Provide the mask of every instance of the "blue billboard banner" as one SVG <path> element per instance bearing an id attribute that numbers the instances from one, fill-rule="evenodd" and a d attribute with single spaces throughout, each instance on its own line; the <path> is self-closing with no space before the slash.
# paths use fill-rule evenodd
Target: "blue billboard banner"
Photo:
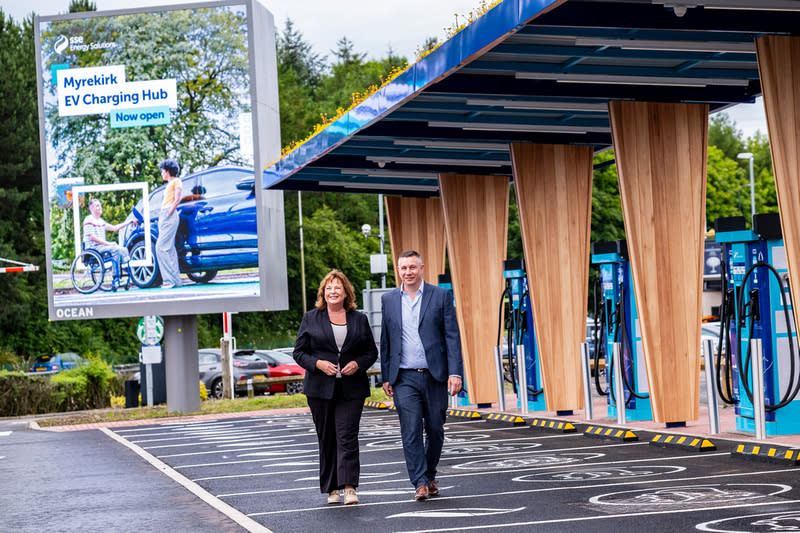
<path id="1" fill-rule="evenodd" d="M 54 320 L 287 309 L 288 305 L 282 192 L 263 190 L 261 169 L 280 154 L 273 17 L 257 0 L 233 0 L 108 12 L 86 12 L 35 18 L 35 24 L 50 318 Z"/>

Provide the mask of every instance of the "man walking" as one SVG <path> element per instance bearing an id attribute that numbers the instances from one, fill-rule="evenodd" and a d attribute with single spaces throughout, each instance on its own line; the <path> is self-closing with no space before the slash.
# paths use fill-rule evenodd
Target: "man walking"
<path id="1" fill-rule="evenodd" d="M 444 441 L 444 426 L 448 404 L 447 395 L 456 395 L 462 388 L 462 362 L 460 336 L 451 294 L 446 290 L 434 285 L 424 283 L 422 275 L 424 268 L 420 255 L 414 251 L 403 251 L 398 258 L 397 270 L 402 281 L 402 286 L 382 296 L 381 364 L 384 392 L 393 398 L 399 417 L 404 454 L 410 480 L 415 487 L 415 501 L 424 500 L 439 493 L 436 471 Z"/>

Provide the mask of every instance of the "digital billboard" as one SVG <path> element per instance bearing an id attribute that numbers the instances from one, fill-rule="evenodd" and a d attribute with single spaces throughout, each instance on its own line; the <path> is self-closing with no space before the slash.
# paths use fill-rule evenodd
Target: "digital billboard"
<path id="1" fill-rule="evenodd" d="M 262 170 L 281 153 L 273 17 L 257 0 L 239 0 L 103 12 L 87 12 L 35 18 L 35 26 L 50 320 L 57 320 L 287 309 L 288 305 L 282 192 L 262 190 Z"/>

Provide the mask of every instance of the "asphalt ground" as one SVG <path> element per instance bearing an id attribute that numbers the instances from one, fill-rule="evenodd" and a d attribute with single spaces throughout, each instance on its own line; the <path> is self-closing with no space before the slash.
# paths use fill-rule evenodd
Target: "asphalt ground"
<path id="1" fill-rule="evenodd" d="M 649 531 L 757 531 L 800 530 L 800 491 L 796 487 L 800 467 L 732 457 L 733 441 L 715 440 L 716 450 L 703 452 L 652 445 L 655 433 L 637 432 L 638 441 L 627 442 L 587 435 L 579 424 L 575 433 L 561 433 L 495 420 L 448 417 L 446 442 L 439 470 L 441 496 L 415 503 L 404 465 L 396 412 L 366 408 L 361 427 L 361 479 L 358 506 L 328 505 L 319 490 L 316 435 L 309 414 L 263 415 L 221 420 L 202 420 L 133 427 L 84 431 L 86 447 L 112 448 L 126 466 L 114 486 L 144 485 L 156 502 L 178 489 L 197 504 L 183 510 L 176 507 L 167 527 L 151 529 L 185 531 L 205 519 L 196 513 L 211 515 L 216 531 L 334 532 L 419 531 Z M 111 531 L 150 530 L 145 528 L 128 529 L 123 515 Z M 218 522 L 220 514 L 230 518 L 224 525 Z M 162 494 L 165 480 L 170 489 Z M 156 484 L 149 478 L 161 476 Z"/>

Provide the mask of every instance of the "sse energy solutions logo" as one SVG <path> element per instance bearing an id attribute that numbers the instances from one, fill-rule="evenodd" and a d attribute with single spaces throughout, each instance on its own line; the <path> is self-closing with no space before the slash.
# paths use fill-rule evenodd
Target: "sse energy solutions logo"
<path id="1" fill-rule="evenodd" d="M 53 46 L 54 50 L 57 54 L 62 54 L 68 50 L 71 52 L 83 52 L 91 50 L 108 49 L 117 47 L 117 43 L 113 42 L 100 42 L 84 43 L 84 36 L 79 36 L 67 37 L 63 35 L 59 35 L 56 40 Z"/>
<path id="2" fill-rule="evenodd" d="M 69 39 L 63 35 L 59 35 L 54 44 L 54 49 L 56 53 L 60 54 L 64 52 L 67 48 L 69 44 Z"/>

